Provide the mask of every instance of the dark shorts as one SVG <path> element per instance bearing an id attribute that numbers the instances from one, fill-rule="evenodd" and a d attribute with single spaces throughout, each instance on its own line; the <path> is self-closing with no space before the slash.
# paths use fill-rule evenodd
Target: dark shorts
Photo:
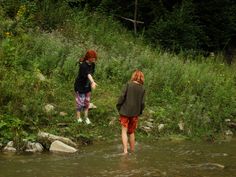
<path id="1" fill-rule="evenodd" d="M 84 111 L 84 110 L 89 108 L 91 93 L 92 92 L 84 93 L 78 93 L 77 91 L 76 96 L 76 107 L 77 111 L 82 112 L 80 111 Z"/>
<path id="2" fill-rule="evenodd" d="M 125 116 L 121 115 L 120 114 L 120 119 L 119 117 L 120 124 L 128 129 L 128 134 L 130 134 L 134 133 L 137 127 L 138 120 L 138 116 L 130 117 Z"/>

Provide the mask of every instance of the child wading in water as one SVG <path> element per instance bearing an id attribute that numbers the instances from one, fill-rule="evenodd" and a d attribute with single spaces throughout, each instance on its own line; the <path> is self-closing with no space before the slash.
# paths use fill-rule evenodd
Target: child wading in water
<path id="1" fill-rule="evenodd" d="M 83 58 L 80 59 L 79 72 L 74 84 L 74 88 L 76 95 L 77 115 L 77 122 L 80 123 L 84 120 L 81 117 L 81 112 L 84 111 L 85 122 L 88 124 L 92 123 L 88 117 L 88 113 L 91 95 L 91 88 L 94 89 L 95 89 L 97 84 L 95 82 L 92 76 L 95 71 L 95 63 L 97 59 L 97 55 L 95 51 L 93 50 L 88 50 Z"/>
<path id="2" fill-rule="evenodd" d="M 142 114 L 145 104 L 144 105 L 144 100 L 145 90 L 143 86 L 144 82 L 144 76 L 142 72 L 138 70 L 136 70 L 132 75 L 131 80 L 125 85 L 119 98 L 116 106 L 118 111 L 120 115 L 119 121 L 120 121 L 122 128 L 122 134 L 121 134 L 123 146 L 123 150 L 126 155 L 128 152 L 128 138 L 127 134 L 129 134 L 129 143 L 131 152 L 133 152 L 135 147 L 135 130 L 137 127 L 138 120 L 138 116 Z"/>

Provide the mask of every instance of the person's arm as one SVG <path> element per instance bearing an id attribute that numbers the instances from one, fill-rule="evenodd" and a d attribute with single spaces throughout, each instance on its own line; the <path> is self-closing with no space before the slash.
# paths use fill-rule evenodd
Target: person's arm
<path id="1" fill-rule="evenodd" d="M 143 97 L 142 98 L 141 109 L 140 116 L 142 114 L 145 107 L 145 91 L 144 89 Z"/>
<path id="2" fill-rule="evenodd" d="M 126 84 L 123 88 L 120 96 L 116 105 L 117 110 L 119 111 L 126 98 L 127 88 L 128 88 L 128 84 Z"/>
<path id="3" fill-rule="evenodd" d="M 91 83 L 91 87 L 94 89 L 95 89 L 97 85 L 93 78 L 91 74 L 88 74 L 88 79 L 89 79 Z"/>

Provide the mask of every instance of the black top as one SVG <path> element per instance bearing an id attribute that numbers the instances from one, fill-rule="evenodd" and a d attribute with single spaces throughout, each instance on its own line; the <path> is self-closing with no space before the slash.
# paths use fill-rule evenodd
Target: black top
<path id="1" fill-rule="evenodd" d="M 143 86 L 143 85 L 136 83 L 132 82 L 128 82 L 123 89 L 121 94 L 119 98 L 116 106 L 118 111 L 119 111 L 119 114 L 129 117 L 131 117 L 141 115 L 143 110 L 145 106 L 144 101 L 145 90 Z"/>
<path id="2" fill-rule="evenodd" d="M 95 70 L 95 64 L 93 63 L 89 64 L 89 63 L 85 61 L 81 63 L 80 63 L 79 67 L 79 71 L 78 75 L 75 80 L 74 87 L 74 91 L 76 92 L 83 93 L 87 93 L 91 91 L 91 84 L 88 78 L 88 74 L 93 74 Z"/>

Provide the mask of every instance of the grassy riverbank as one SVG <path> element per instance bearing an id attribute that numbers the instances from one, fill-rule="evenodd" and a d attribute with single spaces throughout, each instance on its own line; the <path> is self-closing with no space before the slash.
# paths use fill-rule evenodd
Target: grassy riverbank
<path id="1" fill-rule="evenodd" d="M 110 18 L 86 12 L 80 12 L 74 14 L 60 26 L 50 31 L 46 31 L 36 27 L 32 29 L 23 26 L 23 33 L 17 28 L 6 28 L 15 23 L 20 28 L 19 19 L 5 19 L 1 13 L 1 24 L 2 28 L 0 42 L 0 76 L 1 80 L 0 89 L 0 142 L 4 143 L 9 140 L 26 138 L 32 140 L 36 140 L 36 133 L 41 130 L 60 135 L 69 137 L 75 140 L 108 139 L 119 132 L 118 116 L 115 105 L 122 86 L 129 79 L 133 70 L 137 68 L 142 69 L 145 75 L 146 101 L 146 108 L 140 120 L 139 136 L 161 137 L 175 134 L 191 138 L 196 137 L 215 137 L 228 129 L 224 119 L 236 120 L 236 74 L 234 66 L 227 66 L 220 56 L 212 58 L 205 58 L 201 55 L 193 57 L 184 53 L 177 55 L 149 47 L 140 38 L 136 38 Z M 95 49 L 98 53 L 98 61 L 96 69 L 95 78 L 99 85 L 93 93 L 92 101 L 98 108 L 91 111 L 90 118 L 94 126 L 78 125 L 75 121 L 75 108 L 73 88 L 73 83 L 78 71 L 77 59 L 83 56 L 87 49 Z M 150 121 L 151 118 L 153 128 L 149 131 L 142 127 L 146 125 L 145 121 Z M 48 104 L 54 105 L 54 111 L 46 112 L 44 106 Z M 161 124 L 165 125 L 162 131 L 157 127 Z"/>

